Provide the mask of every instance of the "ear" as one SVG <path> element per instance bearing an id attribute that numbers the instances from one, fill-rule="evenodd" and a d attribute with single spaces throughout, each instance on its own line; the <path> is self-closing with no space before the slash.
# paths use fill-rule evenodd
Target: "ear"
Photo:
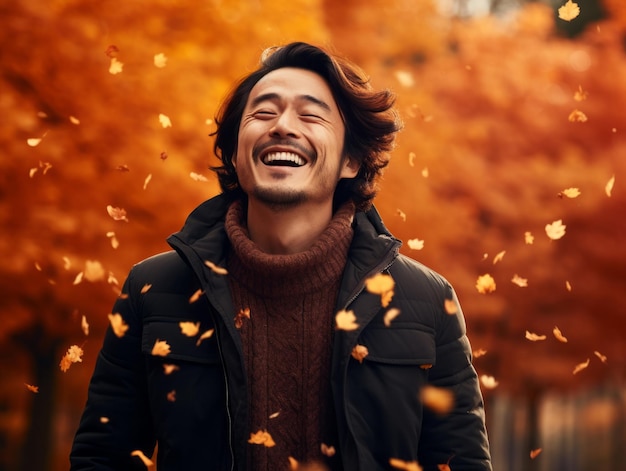
<path id="1" fill-rule="evenodd" d="M 340 175 L 340 178 L 354 178 L 358 173 L 360 169 L 360 164 L 357 160 L 352 158 L 349 156 L 345 156 L 343 160 L 342 167 Z"/>

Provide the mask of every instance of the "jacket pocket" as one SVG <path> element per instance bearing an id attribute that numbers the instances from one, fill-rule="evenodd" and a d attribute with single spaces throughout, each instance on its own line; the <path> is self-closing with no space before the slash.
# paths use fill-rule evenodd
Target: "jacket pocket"
<path id="1" fill-rule="evenodd" d="M 196 335 L 190 336 L 184 334 L 177 319 L 167 320 L 157 319 L 159 320 L 146 319 L 143 326 L 142 339 L 142 351 L 144 354 L 162 358 L 164 360 L 170 359 L 188 361 L 196 363 L 209 364 L 214 364 L 219 362 L 219 355 L 215 335 L 200 340 L 201 335 L 213 328 L 201 325 Z M 158 342 L 166 342 L 169 347 L 169 353 L 161 355 L 152 352 Z M 158 344 L 162 347 L 166 348 L 164 344 Z"/>
<path id="2" fill-rule="evenodd" d="M 368 353 L 363 361 L 375 362 L 394 365 L 417 365 L 425 369 L 432 367 L 436 361 L 436 353 L 434 333 L 425 328 L 419 329 L 412 326 L 402 327 L 397 326 L 388 328 L 370 328 L 363 330 L 358 341 L 368 349 Z"/>

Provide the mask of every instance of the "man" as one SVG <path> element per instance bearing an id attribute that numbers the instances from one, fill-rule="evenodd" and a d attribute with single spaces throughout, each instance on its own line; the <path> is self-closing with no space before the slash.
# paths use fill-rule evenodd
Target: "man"
<path id="1" fill-rule="evenodd" d="M 223 165 L 215 167 L 223 192 L 192 211 L 182 230 L 167 239 L 174 250 L 145 260 L 132 268 L 114 308 L 111 323 L 90 384 L 89 397 L 71 453 L 72 470 L 141 470 L 158 443 L 158 471 L 331 469 L 371 471 L 393 469 L 435 469 L 448 462 L 453 470 L 491 470 L 482 401 L 461 311 L 452 288 L 440 275 L 398 253 L 400 242 L 387 231 L 371 202 L 399 126 L 390 91 L 374 91 L 358 68 L 306 43 L 294 43 L 266 52 L 259 69 L 242 80 L 226 100 L 216 120 L 215 151 Z M 449 408 L 430 409 L 425 391 L 453 399 Z"/>

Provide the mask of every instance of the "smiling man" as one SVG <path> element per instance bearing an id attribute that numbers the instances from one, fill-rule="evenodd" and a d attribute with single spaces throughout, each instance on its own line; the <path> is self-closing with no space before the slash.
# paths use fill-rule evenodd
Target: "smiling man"
<path id="1" fill-rule="evenodd" d="M 140 470 L 158 443 L 157 464 L 159 471 L 200 470 L 348 470 L 437 469 L 446 463 L 456 471 L 491 471 L 482 399 L 471 356 L 463 315 L 452 287 L 442 276 L 399 253 L 400 242 L 389 233 L 371 203 L 400 126 L 391 92 L 374 90 L 358 67 L 309 44 L 294 43 L 266 51 L 259 68 L 239 82 L 218 113 L 214 149 L 222 164 L 215 169 L 223 192 L 192 211 L 180 232 L 167 239 L 173 250 L 150 258 L 134 266 L 112 311 L 122 318 L 128 330 L 108 329 L 90 385 L 88 399 L 70 457 L 72 470 Z M 390 301 L 366 290 L 366 282 L 381 275 L 395 286 Z M 452 399 L 450 408 L 430 410 L 426 391 Z M 338 329 L 337 313 L 355 317 L 350 329 Z M 391 308 L 400 313 L 390 324 L 385 315 Z"/>

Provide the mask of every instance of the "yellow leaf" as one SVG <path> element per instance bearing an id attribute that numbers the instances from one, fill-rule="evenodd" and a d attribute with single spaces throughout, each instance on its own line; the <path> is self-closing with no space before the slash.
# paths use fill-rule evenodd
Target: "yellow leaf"
<path id="1" fill-rule="evenodd" d="M 197 335 L 199 331 L 200 323 L 200 322 L 193 323 L 193 322 L 186 321 L 184 322 L 179 322 L 179 326 L 183 335 L 190 337 L 193 337 Z"/>
<path id="2" fill-rule="evenodd" d="M 520 275 L 515 274 L 511 281 L 515 284 L 520 287 L 527 287 L 528 285 L 528 280 L 519 276 Z"/>
<path id="3" fill-rule="evenodd" d="M 335 317 L 336 327 L 339 330 L 343 330 L 350 331 L 358 329 L 358 324 L 356 322 L 356 317 L 353 311 L 339 310 Z"/>
<path id="4" fill-rule="evenodd" d="M 408 247 L 412 250 L 423 250 L 425 241 L 417 238 L 414 239 L 409 239 L 407 242 Z"/>
<path id="5" fill-rule="evenodd" d="M 360 345 L 358 344 L 352 349 L 351 356 L 354 358 L 360 363 L 362 363 L 364 358 L 369 354 L 368 349 L 364 345 Z"/>
<path id="6" fill-rule="evenodd" d="M 164 68 L 167 64 L 167 58 L 163 53 L 159 53 L 154 55 L 154 65 L 159 68 Z"/>
<path id="7" fill-rule="evenodd" d="M 394 319 L 400 314 L 400 310 L 396 308 L 389 308 L 391 309 L 387 310 L 384 316 L 383 320 L 385 327 L 389 327 L 393 319 Z"/>
<path id="8" fill-rule="evenodd" d="M 228 274 L 228 273 L 227 269 L 218 266 L 212 262 L 207 260 L 203 263 L 208 267 L 215 273 L 220 275 L 224 275 Z"/>
<path id="9" fill-rule="evenodd" d="M 147 293 L 151 288 L 152 286 L 152 284 L 143 284 L 145 285 L 141 288 L 140 293 L 143 294 Z"/>
<path id="10" fill-rule="evenodd" d="M 427 385 L 422 387 L 420 393 L 420 398 L 425 407 L 440 415 L 446 415 L 451 411 L 454 405 L 454 393 L 449 389 Z"/>
<path id="11" fill-rule="evenodd" d="M 507 251 L 501 251 L 494 257 L 493 262 L 494 265 L 502 260 L 506 252 Z"/>
<path id="12" fill-rule="evenodd" d="M 250 320 L 251 316 L 251 313 L 249 308 L 244 308 L 246 309 L 240 309 L 240 310 L 236 315 L 234 319 L 234 323 L 236 328 L 238 329 L 242 328 L 243 325 L 246 320 Z"/>
<path id="13" fill-rule="evenodd" d="M 112 57 L 110 62 L 109 71 L 110 74 L 115 75 L 121 73 L 123 69 L 124 64 L 114 57 Z"/>
<path id="14" fill-rule="evenodd" d="M 595 355 L 604 363 L 606 363 L 607 359 L 607 357 L 599 352 L 598 351 L 594 351 L 594 355 Z"/>
<path id="15" fill-rule="evenodd" d="M 189 299 L 189 302 L 190 304 L 198 301 L 203 293 L 203 290 L 201 289 L 197 289 L 192 295 Z"/>
<path id="16" fill-rule="evenodd" d="M 288 458 L 290 467 L 290 471 L 297 471 L 299 466 L 299 465 L 298 461 L 294 458 L 290 456 Z"/>
<path id="17" fill-rule="evenodd" d="M 588 119 L 584 112 L 581 111 L 577 109 L 575 110 L 574 110 L 569 114 L 568 119 L 571 122 L 586 122 Z"/>
<path id="18" fill-rule="evenodd" d="M 459 310 L 458 306 L 455 300 L 451 299 L 445 299 L 444 302 L 444 308 L 447 314 L 452 315 L 456 314 Z"/>
<path id="19" fill-rule="evenodd" d="M 128 222 L 128 221 L 125 210 L 121 208 L 110 206 L 112 205 L 107 205 L 107 212 L 109 216 L 115 220 L 122 220 L 126 222 Z"/>
<path id="20" fill-rule="evenodd" d="M 551 223 L 546 225 L 545 228 L 546 233 L 551 240 L 557 240 L 563 237 L 565 233 L 566 226 L 562 224 L 562 220 L 559 219 Z"/>
<path id="21" fill-rule="evenodd" d="M 76 345 L 72 345 L 68 350 L 62 359 L 60 363 L 60 367 L 63 372 L 65 372 L 68 370 L 72 363 L 82 362 L 83 349 Z"/>
<path id="22" fill-rule="evenodd" d="M 578 373 L 589 366 L 590 361 L 588 358 L 586 361 L 579 364 L 574 367 L 573 373 L 574 375 Z"/>
<path id="23" fill-rule="evenodd" d="M 567 343 L 567 338 L 563 336 L 560 330 L 556 325 L 553 330 L 553 333 L 556 339 L 560 341 L 560 342 Z"/>
<path id="24" fill-rule="evenodd" d="M 165 357 L 166 356 L 171 352 L 171 348 L 170 346 L 166 341 L 157 339 L 152 349 L 151 354 L 155 356 L 161 356 Z"/>
<path id="25" fill-rule="evenodd" d="M 400 217 L 403 221 L 404 222 L 406 222 L 407 216 L 405 215 L 407 214 L 402 211 L 403 210 L 397 209 L 396 212 Z"/>
<path id="26" fill-rule="evenodd" d="M 143 188 L 144 191 L 146 189 L 149 182 L 150 182 L 152 178 L 152 174 L 148 174 L 144 181 Z"/>
<path id="27" fill-rule="evenodd" d="M 105 271 L 102 265 L 99 261 L 91 260 L 86 260 L 83 275 L 86 280 L 91 282 L 95 282 L 103 280 L 105 276 Z"/>
<path id="28" fill-rule="evenodd" d="M 208 182 L 208 178 L 201 174 L 196 173 L 194 172 L 190 172 L 190 176 L 193 180 L 198 181 L 204 182 Z"/>
<path id="29" fill-rule="evenodd" d="M 178 365 L 172 364 L 163 364 L 164 372 L 165 375 L 169 375 L 176 371 L 180 370 L 180 368 Z"/>
<path id="30" fill-rule="evenodd" d="M 579 197 L 581 193 L 579 189 L 577 188 L 567 188 L 562 191 L 561 194 L 569 198 L 574 198 Z"/>
<path id="31" fill-rule="evenodd" d="M 392 467 L 398 469 L 405 471 L 423 471 L 423 468 L 415 461 L 405 461 L 400 459 L 394 458 L 390 458 L 389 462 Z"/>
<path id="32" fill-rule="evenodd" d="M 478 277 L 476 284 L 476 288 L 479 293 L 484 294 L 490 293 L 495 291 L 496 287 L 496 283 L 492 276 L 488 274 L 485 274 Z"/>
<path id="33" fill-rule="evenodd" d="M 260 430 L 255 433 L 250 435 L 250 440 L 249 438 L 248 443 L 262 445 L 269 448 L 276 445 L 270 434 L 266 431 Z"/>
<path id="34" fill-rule="evenodd" d="M 613 175 L 609 180 L 605 186 L 605 192 L 608 197 L 612 197 L 611 196 L 615 181 L 615 176 Z"/>
<path id="35" fill-rule="evenodd" d="M 572 291 L 572 287 L 569 281 L 567 281 L 565 282 L 567 291 Z"/>
<path id="36" fill-rule="evenodd" d="M 77 118 L 73 116 L 69 116 L 69 120 L 72 124 L 77 125 L 81 124 L 80 123 L 80 120 Z"/>
<path id="37" fill-rule="evenodd" d="M 558 14 L 559 18 L 565 21 L 570 21 L 576 18 L 580 14 L 580 10 L 579 5 L 569 0 L 562 6 L 558 8 Z"/>
<path id="38" fill-rule="evenodd" d="M 331 457 L 335 455 L 336 453 L 336 449 L 332 446 L 326 445 L 325 443 L 321 443 L 320 448 L 321 453 L 327 457 Z"/>
<path id="39" fill-rule="evenodd" d="M 214 331 L 214 329 L 210 329 L 206 331 L 197 339 L 196 346 L 199 346 L 202 341 L 209 338 L 213 335 Z"/>
<path id="40" fill-rule="evenodd" d="M 541 341 L 546 339 L 547 338 L 546 335 L 541 335 L 534 333 L 530 332 L 527 330 L 526 329 L 525 338 L 531 341 Z"/>
<path id="41" fill-rule="evenodd" d="M 534 241 L 534 237 L 531 232 L 527 231 L 526 231 L 524 235 L 525 240 L 525 244 L 530 245 L 532 245 Z"/>
<path id="42" fill-rule="evenodd" d="M 426 167 L 422 169 L 421 174 L 423 178 L 428 178 L 429 176 L 429 169 Z"/>
<path id="43" fill-rule="evenodd" d="M 85 336 L 88 336 L 89 334 L 89 325 L 88 323 L 85 315 L 82 315 L 81 322 L 81 328 Z"/>
<path id="44" fill-rule="evenodd" d="M 413 152 L 409 152 L 409 156 L 408 154 L 409 160 L 409 165 L 412 167 L 414 167 L 414 161 L 416 157 L 416 154 Z"/>
<path id="45" fill-rule="evenodd" d="M 136 456 L 140 458 L 143 463 L 146 467 L 150 467 L 154 465 L 154 464 L 151 459 L 150 459 L 140 450 L 135 450 L 131 452 L 131 456 Z"/>
<path id="46" fill-rule="evenodd" d="M 396 78 L 401 85 L 405 87 L 410 87 L 414 85 L 414 79 L 411 73 L 412 72 L 401 70 L 396 70 L 394 74 Z"/>
<path id="47" fill-rule="evenodd" d="M 120 313 L 115 313 L 113 314 L 108 314 L 109 321 L 112 329 L 115 335 L 120 338 L 124 336 L 129 327 L 124 321 Z"/>
<path id="48" fill-rule="evenodd" d="M 36 147 L 37 146 L 41 143 L 42 139 L 43 138 L 30 138 L 28 139 L 27 140 L 27 144 L 32 147 Z"/>
<path id="49" fill-rule="evenodd" d="M 159 121 L 163 128 L 167 128 L 172 126 L 172 124 L 170 118 L 166 115 L 161 113 L 160 115 L 159 113 Z"/>
<path id="50" fill-rule="evenodd" d="M 365 286 L 367 291 L 373 294 L 379 294 L 381 297 L 381 303 L 383 307 L 387 307 L 391 301 L 394 294 L 393 289 L 395 285 L 395 282 L 391 276 L 387 274 L 379 273 L 365 280 Z"/>
<path id="51" fill-rule="evenodd" d="M 488 389 L 495 389 L 498 385 L 499 383 L 495 379 L 493 376 L 485 375 L 481 375 L 480 377 L 480 381 L 483 386 Z"/>
<path id="52" fill-rule="evenodd" d="M 575 100 L 580 102 L 586 99 L 588 95 L 588 92 L 585 91 L 581 88 L 583 87 L 579 85 L 579 87 L 577 91 L 575 92 L 574 97 Z"/>
<path id="53" fill-rule="evenodd" d="M 110 419 L 108 417 L 102 416 L 101 416 L 99 420 L 101 424 L 102 423 L 105 424 L 110 422 Z"/>
<path id="54" fill-rule="evenodd" d="M 487 350 L 480 348 L 481 349 L 474 350 L 472 353 L 472 354 L 474 358 L 478 358 L 487 354 Z"/>

